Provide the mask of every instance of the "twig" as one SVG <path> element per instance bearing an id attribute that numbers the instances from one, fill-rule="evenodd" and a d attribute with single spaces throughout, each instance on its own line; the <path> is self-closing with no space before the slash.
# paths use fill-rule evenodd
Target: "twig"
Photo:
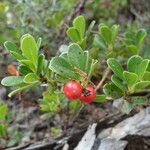
<path id="1" fill-rule="evenodd" d="M 97 91 L 100 87 L 101 89 L 101 87 L 106 79 L 111 70 L 109 69 L 111 68 L 107 68 L 101 80 L 96 87 L 95 91 L 96 90 Z"/>

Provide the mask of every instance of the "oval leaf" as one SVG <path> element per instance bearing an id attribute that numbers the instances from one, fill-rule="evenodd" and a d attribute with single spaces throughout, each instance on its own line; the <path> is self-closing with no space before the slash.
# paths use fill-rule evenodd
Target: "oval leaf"
<path id="1" fill-rule="evenodd" d="M 148 59 L 144 59 L 139 65 L 137 72 L 137 73 L 139 77 L 139 79 L 141 79 L 146 71 L 147 68 L 149 64 L 149 60 Z"/>
<path id="2" fill-rule="evenodd" d="M 108 66 L 112 69 L 113 73 L 118 77 L 123 80 L 124 79 L 123 75 L 123 71 L 124 71 L 122 67 L 119 62 L 115 59 L 113 58 L 111 58 L 107 60 L 107 62 Z"/>
<path id="3" fill-rule="evenodd" d="M 24 55 L 31 61 L 36 65 L 37 61 L 38 53 L 38 48 L 37 44 L 35 40 L 31 35 L 28 34 L 24 35 L 21 39 L 21 49 Z"/>
<path id="4" fill-rule="evenodd" d="M 142 81 L 137 83 L 136 83 L 134 88 L 136 89 L 134 90 L 138 90 L 146 87 L 150 85 L 150 81 Z"/>
<path id="5" fill-rule="evenodd" d="M 126 71 L 124 71 L 123 74 L 129 88 L 131 88 L 138 80 L 138 76 L 134 73 Z"/>
<path id="6" fill-rule="evenodd" d="M 111 44 L 112 42 L 112 35 L 111 31 L 108 26 L 102 25 L 103 26 L 99 26 L 99 30 L 101 35 L 107 44 Z"/>
<path id="7" fill-rule="evenodd" d="M 72 67 L 64 58 L 60 57 L 54 57 L 50 62 L 49 68 L 53 71 L 62 76 L 66 78 L 77 79 L 79 79 L 79 75 L 75 73 L 75 72 Z"/>
<path id="8" fill-rule="evenodd" d="M 81 41 L 80 35 L 78 30 L 76 28 L 72 27 L 71 27 L 67 30 L 67 34 L 70 39 L 75 42 Z"/>
<path id="9" fill-rule="evenodd" d="M 73 26 L 77 29 L 80 35 L 81 40 L 82 39 L 84 35 L 85 29 L 85 18 L 83 16 L 79 16 L 75 18 L 73 22 Z"/>
<path id="10" fill-rule="evenodd" d="M 87 60 L 85 53 L 84 55 L 84 52 L 78 44 L 72 44 L 69 46 L 68 55 L 68 59 L 70 63 L 71 64 L 76 67 L 82 70 L 85 70 L 86 68 L 86 62 L 87 64 L 86 60 Z"/>
<path id="11" fill-rule="evenodd" d="M 17 86 L 23 83 L 23 77 L 21 76 L 7 76 L 9 77 L 5 77 L 3 80 L 2 78 L 1 84 L 5 86 Z"/>
<path id="12" fill-rule="evenodd" d="M 130 57 L 127 63 L 128 71 L 131 72 L 138 74 L 136 73 L 138 73 L 139 65 L 142 61 L 142 57 L 138 56 L 139 55 L 135 55 L 131 57 Z"/>
<path id="13" fill-rule="evenodd" d="M 38 76 L 33 73 L 30 73 L 26 75 L 23 80 L 25 83 L 33 83 L 38 82 Z"/>
<path id="14" fill-rule="evenodd" d="M 112 75 L 111 79 L 114 84 L 120 89 L 123 91 L 127 90 L 126 89 L 126 87 L 123 83 L 119 78 L 116 77 L 118 76 Z"/>

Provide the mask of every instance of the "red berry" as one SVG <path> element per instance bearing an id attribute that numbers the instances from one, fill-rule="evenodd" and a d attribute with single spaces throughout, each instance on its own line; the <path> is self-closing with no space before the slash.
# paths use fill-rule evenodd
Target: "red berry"
<path id="1" fill-rule="evenodd" d="M 82 90 L 82 93 L 79 99 L 84 102 L 86 103 L 90 103 L 94 101 L 92 100 L 94 100 L 96 96 L 96 92 L 94 88 L 91 86 L 86 86 L 86 88 Z"/>
<path id="2" fill-rule="evenodd" d="M 64 93 L 67 98 L 71 100 L 74 99 L 78 99 L 81 95 L 82 91 L 82 87 L 81 84 L 80 84 L 77 82 L 72 80 L 72 81 L 67 82 L 64 86 Z"/>

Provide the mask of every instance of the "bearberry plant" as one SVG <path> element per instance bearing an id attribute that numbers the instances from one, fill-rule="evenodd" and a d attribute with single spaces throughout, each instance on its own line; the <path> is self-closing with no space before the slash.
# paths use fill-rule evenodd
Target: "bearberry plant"
<path id="1" fill-rule="evenodd" d="M 62 45 L 59 50 L 59 54 L 51 58 L 46 58 L 40 51 L 41 42 L 42 42 L 41 38 L 35 39 L 32 35 L 28 34 L 23 35 L 20 40 L 20 47 L 18 47 L 13 43 L 7 40 L 4 44 L 5 48 L 9 51 L 12 56 L 16 58 L 19 63 L 18 67 L 19 75 L 17 76 L 9 76 L 4 78 L 1 82 L 2 85 L 12 87 L 14 89 L 8 96 L 10 97 L 22 91 L 25 91 L 38 86 L 45 86 L 43 93 L 43 98 L 39 100 L 41 109 L 45 112 L 44 116 L 50 116 L 57 112 L 60 112 L 67 107 L 70 114 L 75 113 L 79 109 L 92 102 L 99 102 L 101 103 L 107 100 L 114 100 L 119 98 L 123 98 L 122 109 L 124 112 L 128 113 L 137 105 L 146 104 L 150 98 L 145 95 L 143 96 L 139 94 L 146 91 L 150 92 L 150 67 L 149 58 L 143 58 L 140 52 L 142 45 L 147 34 L 145 30 L 141 29 L 135 33 L 127 31 L 124 33 L 119 33 L 119 25 L 114 25 L 110 26 L 102 23 L 98 25 L 93 20 L 88 27 L 83 16 L 79 16 L 74 19 L 72 24 L 66 32 L 70 40 L 71 40 L 69 44 Z M 103 60 L 103 66 L 99 65 Z M 96 30 L 96 25 L 98 26 L 98 30 Z"/>

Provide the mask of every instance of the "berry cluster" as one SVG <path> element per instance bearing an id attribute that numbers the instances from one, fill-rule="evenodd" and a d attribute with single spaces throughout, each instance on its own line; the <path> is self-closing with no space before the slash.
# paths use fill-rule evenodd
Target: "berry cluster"
<path id="1" fill-rule="evenodd" d="M 85 87 L 82 87 L 82 85 L 76 81 L 72 80 L 68 82 L 64 85 L 64 93 L 66 97 L 70 100 L 78 99 L 85 103 L 90 103 L 94 101 L 92 100 L 94 100 L 96 96 L 96 92 L 93 86 L 89 85 Z"/>

